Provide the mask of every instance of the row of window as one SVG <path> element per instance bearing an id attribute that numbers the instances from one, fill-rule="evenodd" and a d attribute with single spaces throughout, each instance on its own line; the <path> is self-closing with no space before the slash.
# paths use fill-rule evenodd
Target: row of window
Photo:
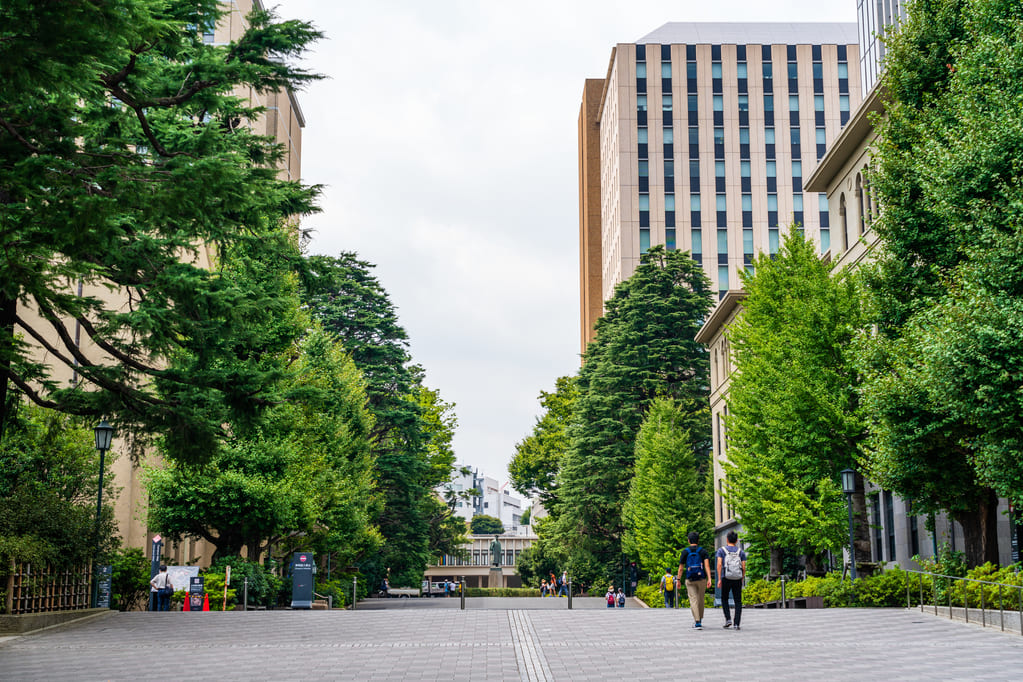
<path id="1" fill-rule="evenodd" d="M 474 550 L 466 557 L 458 557 L 446 554 L 442 556 L 439 566 L 486 566 L 490 565 L 490 552 L 485 550 Z M 522 550 L 509 550 L 502 551 L 502 566 L 514 566 Z"/>

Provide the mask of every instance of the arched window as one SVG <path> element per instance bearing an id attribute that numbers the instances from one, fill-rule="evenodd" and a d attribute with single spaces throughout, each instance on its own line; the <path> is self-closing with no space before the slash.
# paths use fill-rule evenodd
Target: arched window
<path id="1" fill-rule="evenodd" d="M 864 191 L 862 177 L 861 173 L 857 173 L 855 180 L 855 194 L 858 210 L 857 231 L 854 236 L 858 237 L 864 232 L 864 197 L 863 195 Z"/>
<path id="2" fill-rule="evenodd" d="M 847 215 L 846 199 L 845 198 L 844 193 L 841 193 L 839 203 L 839 211 L 841 226 L 841 236 L 840 253 L 850 249 L 850 238 Z"/>

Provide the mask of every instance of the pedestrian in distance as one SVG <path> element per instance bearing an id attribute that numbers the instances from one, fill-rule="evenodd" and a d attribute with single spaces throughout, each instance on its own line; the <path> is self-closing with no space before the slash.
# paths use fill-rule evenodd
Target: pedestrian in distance
<path id="1" fill-rule="evenodd" d="M 541 584 L 540 590 L 541 592 L 541 597 L 546 597 L 547 595 L 548 588 L 547 587 L 547 583 L 546 579 L 542 579 Z"/>
<path id="2" fill-rule="evenodd" d="M 158 574 L 151 579 L 150 584 L 152 588 L 156 593 L 157 599 L 157 611 L 170 611 L 170 598 L 174 591 L 174 587 L 170 579 L 166 565 L 161 565 Z"/>
<path id="3" fill-rule="evenodd" d="M 559 581 L 559 597 L 568 597 L 568 580 L 567 571 L 563 570 L 563 572 Z"/>
<path id="4" fill-rule="evenodd" d="M 616 597 L 613 584 L 611 585 L 606 592 L 605 597 L 607 608 L 612 609 L 616 608 Z"/>
<path id="5" fill-rule="evenodd" d="M 741 629 L 740 624 L 742 609 L 742 588 L 745 577 L 747 557 L 745 552 L 736 546 L 738 536 L 735 531 L 730 531 L 726 537 L 726 545 L 716 551 L 717 571 L 725 620 L 724 628 Z M 735 611 L 734 621 L 730 612 L 729 595 L 731 595 L 734 602 Z"/>
<path id="6" fill-rule="evenodd" d="M 676 582 L 672 573 L 667 568 L 660 581 L 659 586 L 663 596 L 665 608 L 674 608 L 675 598 L 675 592 Z"/>
<path id="7" fill-rule="evenodd" d="M 691 611 L 694 620 L 693 629 L 702 629 L 702 620 L 704 613 L 704 598 L 706 591 L 712 588 L 712 581 L 710 571 L 709 555 L 699 544 L 699 535 L 695 530 L 688 533 L 689 546 L 683 550 L 680 557 L 677 578 L 680 583 L 684 578 Z"/>
<path id="8" fill-rule="evenodd" d="M 625 602 L 626 598 L 624 593 L 623 588 L 619 588 L 616 595 L 617 604 L 618 608 L 625 608 Z"/>

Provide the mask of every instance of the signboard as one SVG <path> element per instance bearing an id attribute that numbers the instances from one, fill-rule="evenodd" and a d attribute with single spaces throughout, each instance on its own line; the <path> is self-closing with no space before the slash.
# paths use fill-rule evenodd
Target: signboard
<path id="1" fill-rule="evenodd" d="M 151 570 L 150 579 L 156 576 L 159 571 L 162 545 L 162 539 L 160 535 L 155 535 L 152 541 L 151 562 Z M 150 589 L 149 611 L 156 610 L 155 589 Z"/>
<path id="2" fill-rule="evenodd" d="M 189 589 L 191 579 L 195 577 L 199 576 L 199 566 L 168 566 L 168 578 L 176 591 L 183 591 Z"/>
<path id="3" fill-rule="evenodd" d="M 226 566 L 225 575 L 225 587 L 229 586 L 230 585 L 231 573 L 231 568 L 228 564 L 228 566 Z"/>
<path id="4" fill-rule="evenodd" d="M 293 588 L 291 607 L 295 609 L 310 609 L 313 601 L 313 585 L 315 569 L 314 556 L 308 552 L 296 552 L 293 556 L 292 568 Z"/>
<path id="5" fill-rule="evenodd" d="M 112 572 L 112 566 L 106 565 L 98 567 L 97 577 L 98 585 L 97 608 L 110 609 Z"/>
<path id="6" fill-rule="evenodd" d="M 190 611 L 202 611 L 204 598 L 204 577 L 196 575 L 189 578 L 188 591 L 189 607 Z"/>

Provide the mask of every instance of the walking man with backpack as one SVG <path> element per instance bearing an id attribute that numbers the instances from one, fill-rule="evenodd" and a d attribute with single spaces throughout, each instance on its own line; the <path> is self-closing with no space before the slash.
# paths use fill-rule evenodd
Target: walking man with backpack
<path id="1" fill-rule="evenodd" d="M 680 583 L 684 575 L 686 588 L 694 621 L 693 629 L 702 629 L 702 618 L 704 614 L 704 596 L 707 590 L 713 586 L 710 571 L 709 555 L 699 544 L 699 535 L 695 530 L 688 533 L 689 546 L 681 552 L 677 577 Z"/>
<path id="2" fill-rule="evenodd" d="M 726 537 L 727 544 L 716 551 L 717 563 L 717 569 L 725 620 L 724 629 L 733 628 L 740 631 L 740 624 L 742 608 L 742 587 L 745 576 L 747 556 L 745 552 L 739 549 L 736 545 L 738 537 L 736 531 L 730 531 Z M 729 602 L 729 594 L 733 597 L 735 609 L 734 622 L 731 616 Z"/>
<path id="3" fill-rule="evenodd" d="M 674 608 L 675 584 L 674 577 L 669 570 L 666 569 L 664 576 L 662 576 L 660 583 L 660 590 L 662 590 L 665 608 Z"/>

